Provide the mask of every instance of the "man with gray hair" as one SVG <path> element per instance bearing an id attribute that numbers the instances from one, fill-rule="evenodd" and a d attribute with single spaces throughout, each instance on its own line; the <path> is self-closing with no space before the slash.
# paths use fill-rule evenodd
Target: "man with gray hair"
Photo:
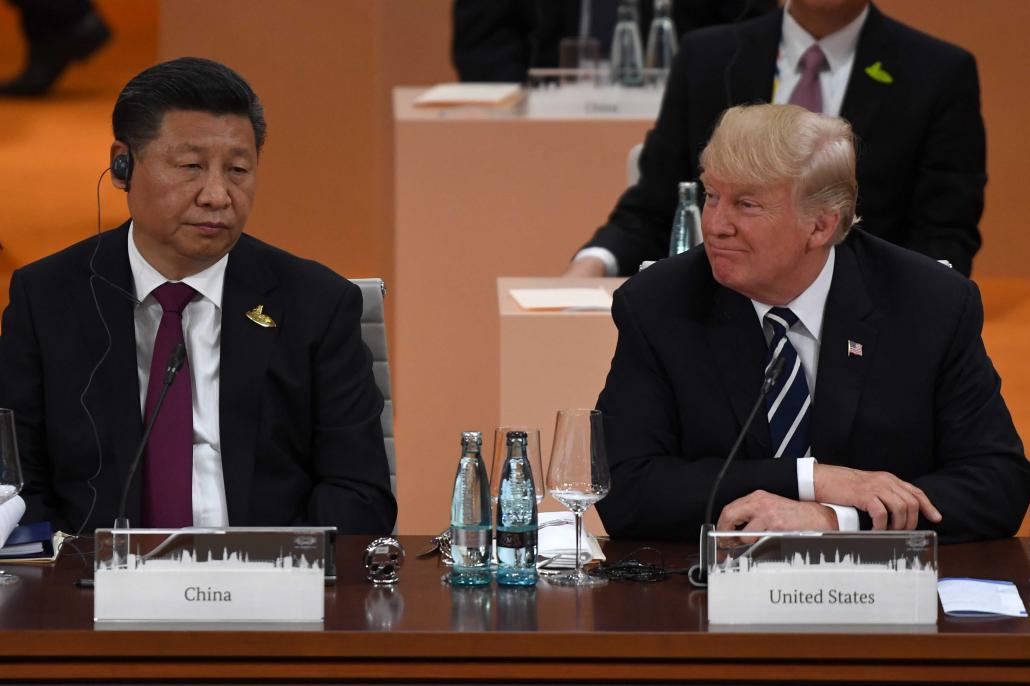
<path id="1" fill-rule="evenodd" d="M 790 105 L 757 105 L 727 109 L 701 156 L 706 199 L 702 217 L 703 246 L 653 265 L 616 291 L 612 313 L 619 330 L 617 349 L 597 407 L 603 411 L 613 489 L 597 506 L 608 532 L 615 536 L 695 539 L 714 481 L 758 396 L 767 367 L 779 357 L 785 365 L 716 495 L 717 528 L 727 530 L 935 529 L 943 542 L 1012 536 L 1030 504 L 1030 469 L 981 338 L 983 310 L 976 284 L 933 260 L 853 229 L 857 191 L 853 134 L 847 122 Z"/>

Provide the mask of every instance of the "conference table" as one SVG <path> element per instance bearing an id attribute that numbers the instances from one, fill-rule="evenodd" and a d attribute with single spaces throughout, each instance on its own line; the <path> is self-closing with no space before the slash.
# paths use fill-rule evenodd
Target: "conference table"
<path id="1" fill-rule="evenodd" d="M 344 535 L 337 544 L 337 584 L 326 588 L 324 625 L 318 629 L 250 626 L 217 631 L 160 627 L 137 631 L 97 629 L 92 620 L 93 592 L 74 583 L 92 572 L 89 540 L 67 545 L 56 565 L 5 567 L 23 580 L 0 590 L 0 681 L 65 683 L 78 681 L 287 683 L 322 682 L 368 683 L 457 682 L 540 683 L 576 680 L 588 682 L 798 683 L 802 682 L 1017 683 L 1030 681 L 1030 620 L 1014 618 L 954 618 L 940 615 L 935 628 L 906 629 L 846 627 L 724 628 L 708 626 L 705 595 L 678 573 L 652 583 L 615 581 L 594 589 L 561 588 L 542 581 L 534 588 L 452 588 L 441 581 L 447 570 L 437 556 L 416 557 L 430 543 L 427 536 L 401 536 L 408 555 L 395 587 L 377 587 L 366 581 L 361 555 L 370 538 Z M 940 575 L 1005 579 L 1015 582 L 1025 604 L 1030 600 L 1030 552 L 1025 537 L 939 547 Z M 684 568 L 697 559 L 696 547 L 680 543 L 609 540 L 602 545 L 610 563 L 647 544 L 660 551 L 666 568 Z M 656 562 L 657 552 L 642 550 L 636 557 Z"/>

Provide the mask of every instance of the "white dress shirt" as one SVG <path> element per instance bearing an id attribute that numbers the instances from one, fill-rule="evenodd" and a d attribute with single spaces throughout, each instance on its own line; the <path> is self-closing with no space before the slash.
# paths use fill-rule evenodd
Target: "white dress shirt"
<path id="1" fill-rule="evenodd" d="M 786 104 L 801 76 L 798 66 L 801 55 L 813 44 L 818 42 L 827 58 L 829 68 L 820 73 L 820 84 L 824 103 L 823 112 L 838 117 L 853 65 L 860 31 L 868 15 L 868 7 L 855 19 L 843 28 L 817 41 L 790 16 L 788 4 L 784 10 L 772 100 L 774 104 Z M 614 254 L 606 248 L 595 246 L 582 249 L 574 256 L 573 261 L 591 257 L 599 258 L 604 266 L 606 276 L 618 276 L 619 264 Z"/>
<path id="2" fill-rule="evenodd" d="M 789 14 L 789 2 L 783 13 L 783 20 L 772 102 L 776 104 L 786 104 L 801 78 L 800 60 L 805 51 L 817 42 L 827 59 L 828 68 L 820 72 L 819 78 L 824 114 L 839 116 L 845 93 L 852 69 L 860 31 L 865 21 L 869 11 L 867 6 L 858 17 L 841 29 L 817 41 Z"/>
<path id="3" fill-rule="evenodd" d="M 825 264 L 815 281 L 796 298 L 786 305 L 798 318 L 799 322 L 788 330 L 786 336 L 797 352 L 805 375 L 813 405 L 817 402 L 816 386 L 822 327 L 826 302 L 831 284 L 835 260 L 835 246 L 830 252 Z M 814 465 L 816 461 L 809 447 L 809 453 L 796 461 L 799 497 L 801 501 L 815 501 L 814 484 Z M 858 517 L 856 508 L 824 503 L 836 512 L 839 529 L 843 531 L 858 531 Z M 765 320 L 765 315 L 774 306 L 751 300 L 768 343 L 773 337 L 772 327 Z"/>
<path id="4" fill-rule="evenodd" d="M 221 306 L 225 271 L 228 259 L 228 254 L 212 266 L 182 281 L 196 290 L 197 294 L 184 310 L 182 317 L 192 389 L 193 443 L 192 504 L 194 526 L 219 527 L 228 525 L 227 509 L 221 458 L 219 412 Z M 134 312 L 137 364 L 140 393 L 141 416 L 145 416 L 145 409 L 154 342 L 163 311 L 153 294 L 154 289 L 169 281 L 143 258 L 134 241 L 134 224 L 129 225 L 128 255 L 137 297 L 140 301 Z"/>

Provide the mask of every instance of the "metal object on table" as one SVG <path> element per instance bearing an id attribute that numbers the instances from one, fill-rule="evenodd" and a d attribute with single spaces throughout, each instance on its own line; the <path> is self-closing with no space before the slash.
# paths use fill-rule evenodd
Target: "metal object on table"
<path id="1" fill-rule="evenodd" d="M 368 572 L 368 579 L 375 585 L 387 585 L 396 583 L 399 579 L 399 572 L 403 564 L 405 553 L 403 546 L 393 537 L 382 537 L 373 541 L 366 547 L 363 558 L 363 562 Z"/>

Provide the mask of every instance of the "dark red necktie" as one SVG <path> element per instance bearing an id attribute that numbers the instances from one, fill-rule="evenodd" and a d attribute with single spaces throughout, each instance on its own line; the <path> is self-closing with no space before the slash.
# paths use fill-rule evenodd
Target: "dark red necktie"
<path id="1" fill-rule="evenodd" d="M 823 102 L 819 76 L 820 72 L 829 67 L 828 61 L 820 46 L 816 43 L 811 46 L 804 52 L 799 61 L 799 65 L 801 69 L 801 77 L 790 97 L 789 103 L 804 107 L 815 113 L 823 113 Z"/>
<path id="2" fill-rule="evenodd" d="M 191 378 L 188 360 L 183 365 L 170 387 L 149 439 L 144 464 L 142 499 L 142 525 L 149 528 L 177 528 L 193 526 L 192 491 L 192 456 L 193 438 Z M 167 282 L 152 292 L 164 310 L 155 339 L 147 392 L 145 420 L 150 421 L 166 376 L 168 358 L 177 345 L 184 342 L 182 312 L 197 292 L 185 283 Z"/>

